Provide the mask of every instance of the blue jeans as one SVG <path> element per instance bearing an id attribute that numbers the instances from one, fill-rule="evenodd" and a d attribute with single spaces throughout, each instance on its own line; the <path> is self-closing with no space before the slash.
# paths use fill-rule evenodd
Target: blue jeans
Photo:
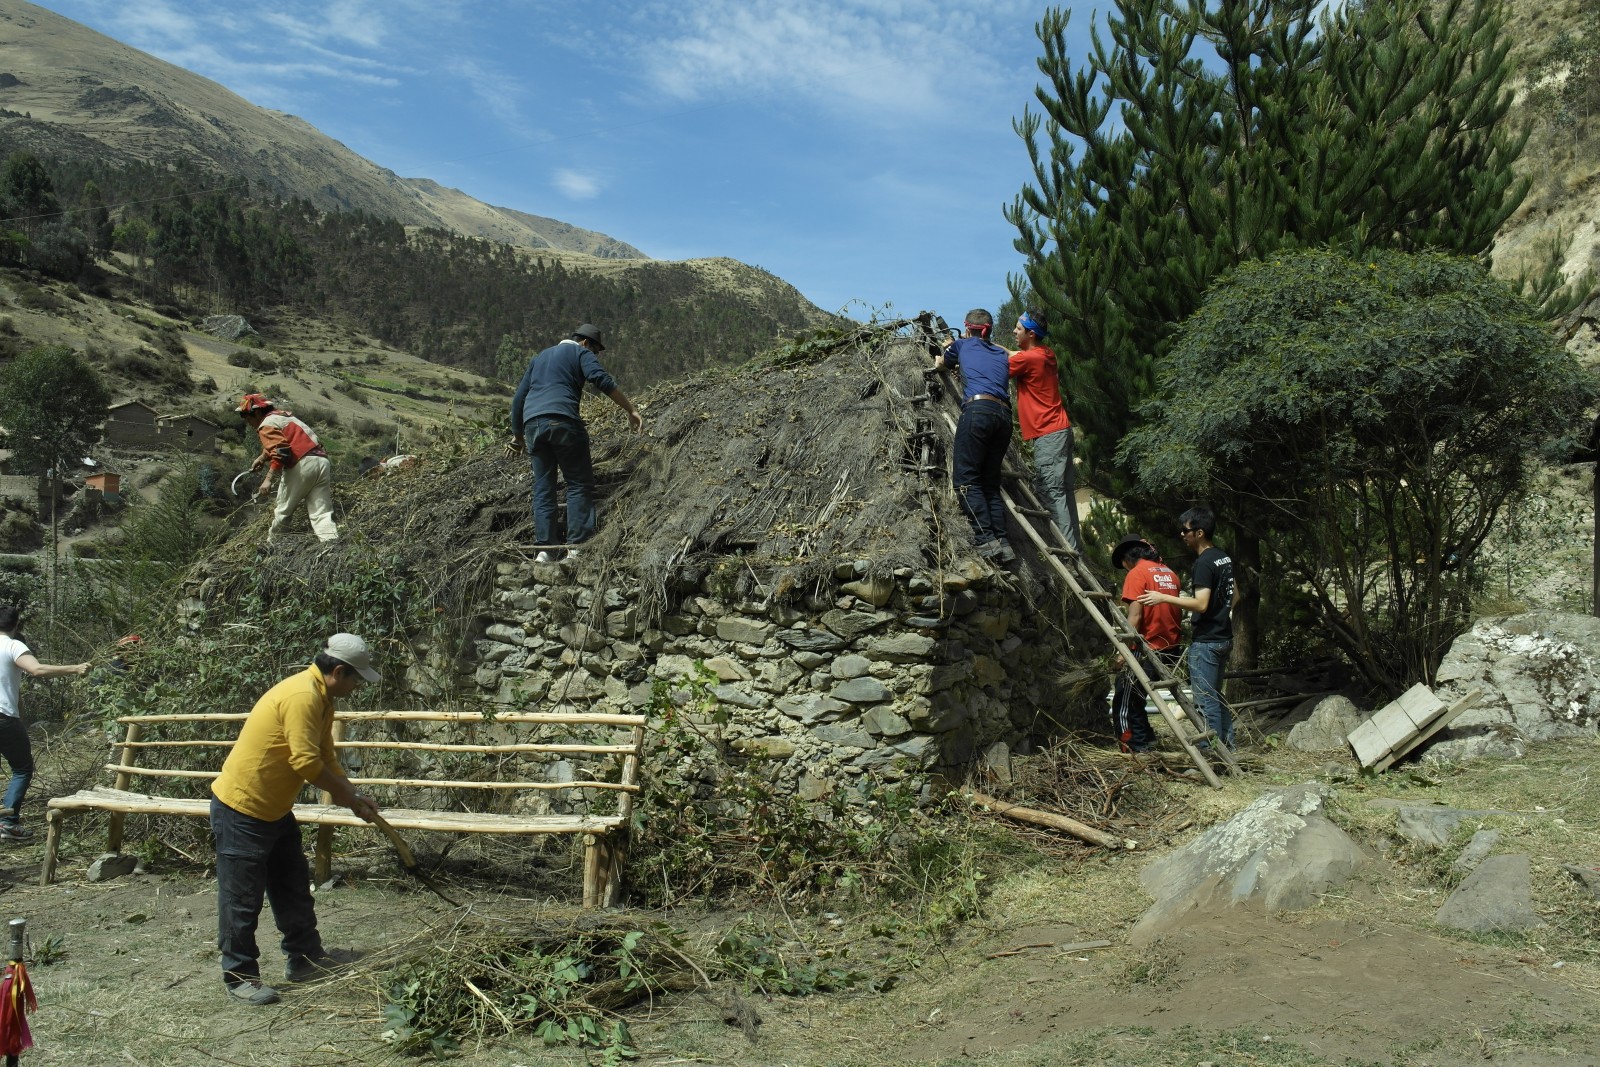
<path id="1" fill-rule="evenodd" d="M 576 544 L 586 541 L 593 535 L 596 523 L 594 506 L 595 486 L 588 433 L 582 421 L 556 415 L 541 415 L 528 420 L 524 426 L 524 439 L 533 477 L 532 504 L 536 543 L 543 545 L 563 543 L 557 532 L 556 472 L 558 467 L 566 485 L 566 543 Z"/>
<path id="2" fill-rule="evenodd" d="M 292 813 L 272 822 L 256 819 L 229 807 L 213 796 L 210 807 L 210 821 L 216 844 L 218 940 L 224 981 L 230 985 L 260 977 L 259 954 L 255 933 L 265 895 L 282 938 L 281 948 L 294 964 L 296 957 L 319 958 L 323 953 L 310 887 L 310 871 L 302 848 L 299 827 Z"/>
<path id="3" fill-rule="evenodd" d="M 12 814 L 4 817 L 6 822 L 15 823 L 20 820 L 20 810 L 33 776 L 34 766 L 30 740 L 25 725 L 19 716 L 0 715 L 0 755 L 9 767 L 12 775 L 4 794 L 3 805 L 11 810 Z"/>
<path id="4" fill-rule="evenodd" d="M 1223 699 L 1221 691 L 1223 675 L 1232 647 L 1231 641 L 1197 641 L 1189 646 L 1187 657 L 1188 672 L 1197 709 L 1201 712 L 1210 731 L 1229 749 L 1234 748 L 1234 731 L 1231 710 Z"/>
<path id="5" fill-rule="evenodd" d="M 976 543 L 982 545 L 1007 536 L 1006 512 L 1001 492 L 1003 462 L 1009 444 L 1012 426 L 1009 409 L 997 401 L 976 400 L 968 402 L 963 408 L 955 432 L 952 454 L 952 481 L 972 529 Z"/>
<path id="6" fill-rule="evenodd" d="M 1036 438 L 1033 442 L 1033 453 L 1036 471 L 1036 488 L 1071 550 L 1082 552 L 1075 495 L 1074 430 L 1068 428 Z"/>

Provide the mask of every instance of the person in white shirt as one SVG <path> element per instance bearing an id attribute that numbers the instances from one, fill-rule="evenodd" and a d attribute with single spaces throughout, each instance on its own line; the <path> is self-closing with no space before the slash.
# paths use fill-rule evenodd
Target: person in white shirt
<path id="1" fill-rule="evenodd" d="M 91 666 L 87 662 L 69 665 L 41 664 L 17 635 L 20 627 L 20 613 L 15 606 L 0 604 L 0 756 L 10 768 L 12 776 L 4 794 L 3 805 L 9 812 L 0 816 L 0 839 L 12 842 L 28 842 L 35 835 L 20 823 L 20 810 L 30 784 L 34 769 L 30 739 L 20 714 L 20 674 L 25 673 L 36 678 L 86 674 Z"/>

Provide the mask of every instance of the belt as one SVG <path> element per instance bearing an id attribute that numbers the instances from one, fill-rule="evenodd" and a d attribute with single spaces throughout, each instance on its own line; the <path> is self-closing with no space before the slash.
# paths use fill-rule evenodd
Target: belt
<path id="1" fill-rule="evenodd" d="M 970 396 L 967 402 L 980 401 L 991 401 L 1003 404 L 1009 405 L 1009 398 L 981 393 Z"/>

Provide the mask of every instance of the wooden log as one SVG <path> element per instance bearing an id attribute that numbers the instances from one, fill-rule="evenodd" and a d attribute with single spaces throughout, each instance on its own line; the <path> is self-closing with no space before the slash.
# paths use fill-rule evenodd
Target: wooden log
<path id="1" fill-rule="evenodd" d="M 1263 698 L 1240 702 L 1229 702 L 1229 706 L 1235 712 L 1247 709 L 1268 707 L 1276 705 L 1291 704 L 1315 698 L 1322 698 L 1339 695 L 1338 691 L 1286 694 L 1268 698 Z"/>
<path id="2" fill-rule="evenodd" d="M 1082 840 L 1108 848 L 1133 850 L 1137 847 L 1137 841 L 1117 837 L 1094 828 L 1063 815 L 1028 808 L 1006 802 L 979 792 L 969 792 L 966 798 L 974 805 L 988 808 L 996 814 L 1012 819 L 1062 831 Z"/>

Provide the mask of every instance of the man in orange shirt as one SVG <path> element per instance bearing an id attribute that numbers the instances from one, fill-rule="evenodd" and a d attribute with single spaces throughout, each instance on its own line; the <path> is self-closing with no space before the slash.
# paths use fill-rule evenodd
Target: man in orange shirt
<path id="1" fill-rule="evenodd" d="M 292 805 L 306 784 L 327 792 L 333 800 L 369 822 L 379 812 L 374 801 L 357 792 L 338 764 L 332 732 L 336 699 L 350 696 L 362 681 L 378 681 L 366 643 L 355 634 L 334 634 L 309 668 L 277 684 L 256 702 L 212 787 L 210 818 L 216 844 L 219 946 L 225 986 L 230 997 L 256 1007 L 279 1001 L 278 991 L 262 983 L 255 933 L 264 897 L 270 903 L 287 961 L 286 978 L 291 983 L 311 980 L 355 960 L 354 953 L 324 949 L 317 926 L 307 863 Z"/>
<path id="2" fill-rule="evenodd" d="M 1177 575 L 1163 563 L 1153 546 L 1137 535 L 1128 535 L 1119 541 L 1111 553 L 1112 564 L 1126 571 L 1121 596 L 1126 606 L 1128 626 L 1143 638 L 1139 646 L 1131 646 L 1140 656 L 1147 673 L 1153 669 L 1152 655 L 1164 662 L 1170 674 L 1181 658 L 1179 609 L 1168 603 L 1142 604 L 1139 596 L 1152 590 L 1176 596 L 1181 587 Z M 1119 742 L 1124 751 L 1143 752 L 1153 749 L 1155 738 L 1145 706 L 1145 694 L 1119 656 L 1117 662 L 1118 672 L 1113 699 L 1113 718 Z"/>
<path id="3" fill-rule="evenodd" d="M 1061 394 L 1056 353 L 1041 343 L 1048 336 L 1045 322 L 1038 312 L 1024 311 L 1013 331 L 1019 349 L 1009 356 L 1009 372 L 1017 387 L 1017 414 L 1022 438 L 1032 443 L 1037 489 L 1071 550 L 1081 553 L 1082 549 L 1075 496 L 1074 435 Z"/>

